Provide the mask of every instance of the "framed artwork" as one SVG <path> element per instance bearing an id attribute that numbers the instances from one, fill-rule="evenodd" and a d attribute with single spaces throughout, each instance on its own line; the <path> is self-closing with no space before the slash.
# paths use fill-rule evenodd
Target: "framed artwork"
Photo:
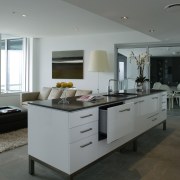
<path id="1" fill-rule="evenodd" d="M 53 51 L 52 54 L 52 78 L 55 79 L 83 79 L 83 73 L 84 51 L 82 50 L 73 50 L 71 51 Z"/>

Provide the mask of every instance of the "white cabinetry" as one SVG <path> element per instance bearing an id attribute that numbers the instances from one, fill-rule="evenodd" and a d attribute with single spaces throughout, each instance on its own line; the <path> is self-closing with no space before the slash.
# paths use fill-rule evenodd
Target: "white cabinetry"
<path id="1" fill-rule="evenodd" d="M 155 95 L 146 96 L 147 100 L 148 98 L 147 107 L 146 107 L 148 111 L 148 114 L 149 116 L 154 115 L 158 113 L 159 113 L 159 108 L 160 110 L 159 103 L 159 94 L 153 94 Z"/>
<path id="2" fill-rule="evenodd" d="M 164 92 L 132 99 L 125 102 L 125 104 L 116 103 L 115 106 L 112 102 L 107 109 L 107 139 L 99 141 L 98 137 L 99 125 L 99 111 L 100 107 L 92 107 L 85 109 L 69 112 L 30 104 L 28 108 L 28 154 L 33 157 L 70 175 L 99 158 L 136 137 L 152 127 L 164 121 L 167 116 L 166 92 Z"/>
<path id="3" fill-rule="evenodd" d="M 69 161 L 70 167 L 70 173 L 72 173 L 80 169 L 97 159 L 97 153 L 98 133 L 98 107 L 87 109 L 86 109 L 69 113 L 69 119 L 70 147 L 70 157 Z"/>
<path id="4" fill-rule="evenodd" d="M 166 97 L 167 93 L 165 92 L 161 92 L 163 93 L 159 93 L 151 95 L 133 99 L 131 99 L 134 103 L 134 109 L 135 113 L 134 115 L 135 127 L 136 135 L 138 135 L 146 131 L 152 127 L 160 123 L 166 119 L 167 117 L 167 108 Z M 131 100 L 126 101 L 128 102 Z"/>
<path id="5" fill-rule="evenodd" d="M 68 174 L 71 174 L 76 171 L 80 169 L 86 165 L 97 159 L 98 128 L 98 107 L 72 112 L 67 112 L 49 108 L 45 108 L 40 106 L 29 105 L 28 110 L 28 154 Z"/>
<path id="6" fill-rule="evenodd" d="M 146 117 L 148 113 L 148 98 L 146 97 L 142 97 L 140 98 L 132 99 L 134 100 L 135 108 L 134 120 L 135 122 L 135 128 L 136 134 L 139 134 L 145 131 L 147 127 L 146 118 Z"/>
<path id="7" fill-rule="evenodd" d="M 150 110 L 149 111 L 146 118 L 147 124 L 147 129 L 149 129 L 157 124 L 159 117 L 160 104 L 159 103 L 160 94 L 156 94 L 152 95 L 146 97 L 148 97 L 148 107 L 146 107 Z"/>
<path id="8" fill-rule="evenodd" d="M 107 143 L 110 143 L 116 140 L 133 132 L 134 130 L 134 103 L 129 103 L 125 104 L 108 108 L 107 113 Z"/>
<path id="9" fill-rule="evenodd" d="M 160 95 L 160 103 L 159 101 L 160 105 L 160 110 L 159 117 L 159 121 L 163 121 L 163 120 L 167 119 L 167 92 L 162 92 Z"/>
<path id="10" fill-rule="evenodd" d="M 96 160 L 98 151 L 97 153 L 98 138 L 98 134 L 97 134 L 90 136 L 84 139 L 81 139 L 81 140 L 74 143 L 70 144 L 70 173 L 72 173 L 82 168 L 92 162 Z"/>

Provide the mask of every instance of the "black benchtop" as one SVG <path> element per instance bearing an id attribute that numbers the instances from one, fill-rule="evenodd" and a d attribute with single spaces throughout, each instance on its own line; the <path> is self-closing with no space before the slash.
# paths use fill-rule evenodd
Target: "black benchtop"
<path id="1" fill-rule="evenodd" d="M 60 99 L 46 100 L 42 100 L 30 102 L 29 104 L 50 108 L 66 111 L 70 112 L 87 108 L 96 107 L 94 106 L 108 105 L 106 104 L 121 102 L 130 99 L 132 99 L 145 96 L 162 92 L 164 90 L 149 90 L 141 92 L 138 92 L 134 89 L 130 89 L 132 90 L 127 90 L 123 92 L 126 93 L 130 93 L 137 94 L 136 96 L 120 97 L 115 97 L 103 96 L 103 99 L 87 102 L 77 101 L 76 99 L 79 97 L 68 97 L 67 99 L 69 102 L 69 104 L 59 104 Z M 103 95 L 105 95 L 105 93 L 100 94 Z"/>

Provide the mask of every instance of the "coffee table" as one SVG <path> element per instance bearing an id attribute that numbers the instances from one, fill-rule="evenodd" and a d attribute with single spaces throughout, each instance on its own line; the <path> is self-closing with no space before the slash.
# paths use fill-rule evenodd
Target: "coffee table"
<path id="1" fill-rule="evenodd" d="M 3 106 L 5 107 L 0 107 L 0 133 L 8 132 L 11 131 L 27 127 L 27 110 L 23 109 L 13 106 Z"/>

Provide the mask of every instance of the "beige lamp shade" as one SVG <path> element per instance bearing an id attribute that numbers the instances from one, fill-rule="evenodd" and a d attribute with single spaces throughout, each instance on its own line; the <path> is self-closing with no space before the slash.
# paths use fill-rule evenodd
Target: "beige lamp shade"
<path id="1" fill-rule="evenodd" d="M 90 54 L 90 59 L 89 64 L 88 71 L 99 72 L 105 72 L 109 70 L 109 67 L 107 55 L 106 51 L 100 50 L 94 50 L 96 51 L 92 51 Z"/>

